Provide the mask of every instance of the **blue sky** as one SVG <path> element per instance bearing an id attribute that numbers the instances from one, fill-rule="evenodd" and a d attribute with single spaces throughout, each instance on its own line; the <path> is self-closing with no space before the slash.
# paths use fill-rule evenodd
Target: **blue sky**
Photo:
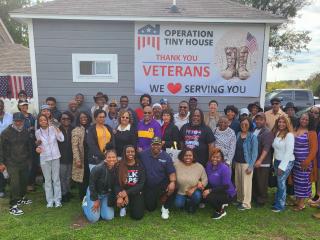
<path id="1" fill-rule="evenodd" d="M 285 67 L 278 69 L 272 69 L 269 65 L 267 75 L 267 81 L 290 80 L 296 80 L 298 79 L 303 80 L 308 78 L 312 74 L 316 72 L 320 72 L 320 0 L 312 0 L 310 5 L 305 7 L 299 11 L 298 16 L 294 19 L 294 23 L 289 25 L 292 28 L 298 30 L 307 30 L 311 31 L 312 40 L 308 46 L 309 50 L 308 52 L 304 52 L 298 55 L 294 56 L 295 61 L 291 63 L 285 63 Z"/>

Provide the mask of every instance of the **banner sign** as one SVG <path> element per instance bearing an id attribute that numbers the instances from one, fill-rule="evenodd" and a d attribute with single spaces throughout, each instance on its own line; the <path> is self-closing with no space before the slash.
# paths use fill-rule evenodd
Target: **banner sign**
<path id="1" fill-rule="evenodd" d="M 208 24 L 187 23 L 183 24 L 179 23 L 157 23 L 135 22 L 135 94 L 139 95 L 145 93 L 153 95 L 186 96 L 226 96 L 259 97 L 262 77 L 263 47 L 264 39 L 264 25 L 232 24 Z"/>

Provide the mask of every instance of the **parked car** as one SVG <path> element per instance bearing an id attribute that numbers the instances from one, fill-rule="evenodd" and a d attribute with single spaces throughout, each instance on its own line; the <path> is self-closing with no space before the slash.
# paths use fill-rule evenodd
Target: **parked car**
<path id="1" fill-rule="evenodd" d="M 275 97 L 281 98 L 281 102 L 282 106 L 284 106 L 289 102 L 293 102 L 296 107 L 300 110 L 301 110 L 305 109 L 314 105 L 314 97 L 312 91 L 307 89 L 278 89 L 266 94 L 265 103 L 265 109 L 267 110 L 271 108 L 270 100 Z"/>

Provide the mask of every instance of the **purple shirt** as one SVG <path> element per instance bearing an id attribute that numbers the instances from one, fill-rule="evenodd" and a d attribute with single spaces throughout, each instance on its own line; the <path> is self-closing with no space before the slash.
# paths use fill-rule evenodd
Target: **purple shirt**
<path id="1" fill-rule="evenodd" d="M 231 171 L 229 167 L 225 164 L 220 162 L 217 166 L 213 166 L 211 162 L 208 162 L 207 166 L 206 167 L 206 171 L 208 178 L 208 182 L 214 193 L 215 188 L 220 188 L 224 186 L 228 186 L 227 190 L 226 190 L 228 194 L 230 197 L 234 197 L 236 195 L 236 191 L 231 181 Z"/>
<path id="2" fill-rule="evenodd" d="M 159 123 L 156 120 L 153 119 L 147 124 L 144 123 L 144 120 L 141 120 L 138 124 L 137 131 L 138 137 L 138 141 L 137 146 L 139 149 L 139 147 L 145 150 L 149 148 L 150 148 L 152 139 L 157 136 L 158 137 L 161 139 L 161 127 Z"/>

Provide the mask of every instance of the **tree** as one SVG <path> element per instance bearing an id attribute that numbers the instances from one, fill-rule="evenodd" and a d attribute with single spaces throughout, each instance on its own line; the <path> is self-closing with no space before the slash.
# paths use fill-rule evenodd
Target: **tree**
<path id="1" fill-rule="evenodd" d="M 273 66 L 277 67 L 281 67 L 284 61 L 294 61 L 294 55 L 295 55 L 308 50 L 308 45 L 311 41 L 310 32 L 308 31 L 297 31 L 289 28 L 287 23 L 278 26 L 272 26 L 270 30 L 270 39 L 269 46 L 272 52 L 269 61 Z M 234 0 L 249 6 L 274 14 L 280 15 L 286 18 L 290 21 L 297 16 L 298 11 L 308 4 L 310 4 L 310 0 Z"/>

